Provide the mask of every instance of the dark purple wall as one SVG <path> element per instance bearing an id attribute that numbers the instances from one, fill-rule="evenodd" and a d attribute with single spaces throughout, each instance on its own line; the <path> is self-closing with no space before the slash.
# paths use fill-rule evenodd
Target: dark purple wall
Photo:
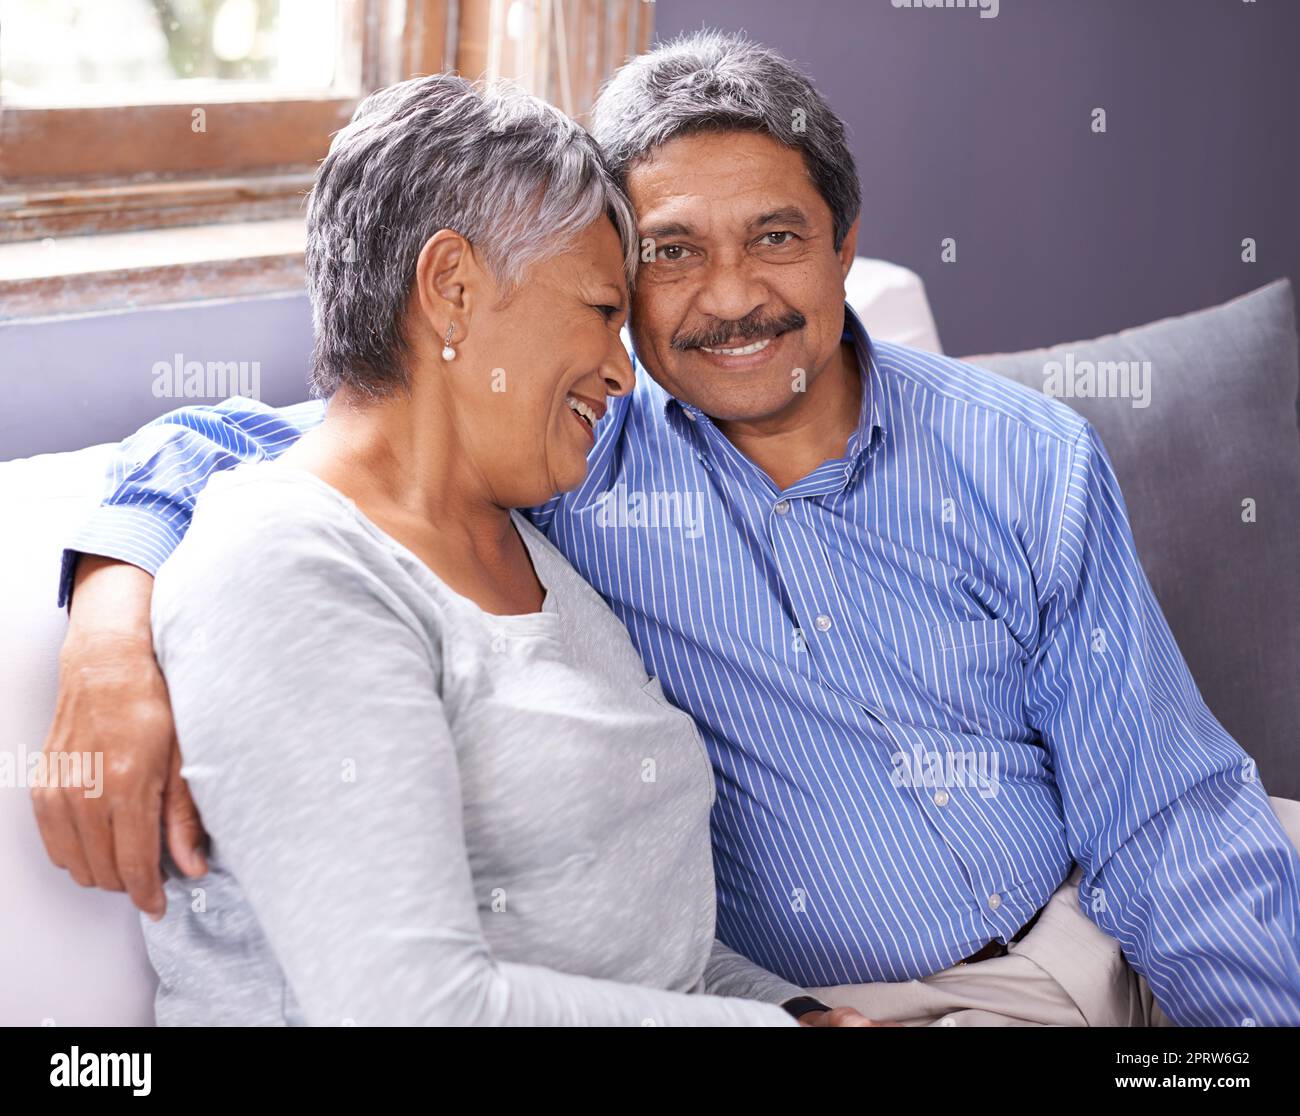
<path id="1" fill-rule="evenodd" d="M 1223 301 L 1282 275 L 1300 277 L 1300 0 L 1002 0 L 997 19 L 981 19 L 974 10 L 899 10 L 887 0 L 657 0 L 656 30 L 661 39 L 705 25 L 747 32 L 802 64 L 849 125 L 865 193 L 859 253 L 908 265 L 924 277 L 946 352 L 958 355 L 1025 348 L 1082 339 Z M 1257 239 L 1259 263 L 1241 263 L 1241 240 Z M 940 241 L 957 238 L 958 262 L 941 263 Z M 1091 111 L 1106 108 L 1108 134 L 1091 133 Z"/>

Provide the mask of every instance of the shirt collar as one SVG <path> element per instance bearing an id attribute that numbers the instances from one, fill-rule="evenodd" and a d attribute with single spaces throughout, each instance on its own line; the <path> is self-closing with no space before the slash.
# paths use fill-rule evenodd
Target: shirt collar
<path id="1" fill-rule="evenodd" d="M 871 340 L 861 320 L 851 306 L 846 303 L 842 341 L 850 342 L 854 347 L 862 380 L 862 395 L 857 426 L 848 441 L 844 458 L 847 476 L 856 466 L 866 452 L 874 446 L 885 430 L 881 401 L 880 376 Z M 712 422 L 698 407 L 678 400 L 654 382 L 653 387 L 662 398 L 663 413 L 670 428 L 689 441 L 699 427 Z"/>
<path id="2" fill-rule="evenodd" d="M 845 457 L 849 465 L 855 465 L 865 452 L 873 447 L 885 432 L 880 373 L 875 357 L 873 345 L 864 325 L 852 307 L 845 303 L 845 324 L 842 340 L 851 342 L 854 347 L 862 380 L 862 395 L 857 426 L 848 440 Z"/>

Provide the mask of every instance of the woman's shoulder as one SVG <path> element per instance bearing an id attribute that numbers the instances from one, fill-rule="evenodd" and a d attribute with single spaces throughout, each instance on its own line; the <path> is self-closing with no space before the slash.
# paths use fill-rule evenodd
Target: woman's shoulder
<path id="1" fill-rule="evenodd" d="M 238 655 L 245 674 L 261 672 L 267 679 L 284 678 L 288 661 L 298 665 L 349 662 L 360 680 L 384 662 L 425 663 L 438 674 L 446 625 L 441 608 L 410 576 L 383 541 L 366 529 L 351 500 L 312 474 L 259 464 L 216 477 L 198 501 L 189 532 L 157 573 L 150 612 L 155 653 L 168 681 L 192 695 L 229 656 Z"/>
<path id="2" fill-rule="evenodd" d="M 363 528 L 352 501 L 312 473 L 276 462 L 248 463 L 212 477 L 197 500 L 189 528 L 175 551 L 157 572 L 154 600 L 173 601 L 201 593 L 207 595 L 292 594 L 293 585 L 312 593 L 323 578 L 333 583 L 358 580 L 365 574 L 386 578 L 392 573 L 391 555 Z"/>
<path id="3" fill-rule="evenodd" d="M 213 476 L 197 499 L 190 527 L 180 547 L 228 550 L 250 545 L 269 552 L 271 542 L 291 545 L 295 540 L 328 539 L 354 544 L 367 536 L 359 527 L 354 502 L 311 472 L 272 460 L 243 464 L 227 472 Z"/>

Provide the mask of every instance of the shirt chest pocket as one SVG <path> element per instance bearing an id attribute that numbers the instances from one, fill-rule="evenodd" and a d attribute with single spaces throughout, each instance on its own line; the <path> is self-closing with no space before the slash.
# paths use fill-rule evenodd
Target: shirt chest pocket
<path id="1" fill-rule="evenodd" d="M 920 672 L 933 695 L 941 702 L 945 712 L 965 730 L 997 730 L 1006 719 L 1019 720 L 1023 702 L 1025 654 L 1005 624 L 996 618 L 938 623 L 930 628 L 923 646 Z"/>

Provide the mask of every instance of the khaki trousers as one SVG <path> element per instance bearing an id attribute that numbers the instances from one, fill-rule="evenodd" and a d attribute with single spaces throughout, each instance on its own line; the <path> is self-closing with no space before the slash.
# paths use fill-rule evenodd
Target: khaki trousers
<path id="1" fill-rule="evenodd" d="M 872 1019 L 914 1026 L 1172 1026 L 1143 979 L 1128 966 L 1117 941 L 1105 934 L 1079 910 L 1078 889 L 1083 870 L 1078 866 L 1050 898 L 1037 922 L 1019 943 L 1012 943 L 1006 955 L 971 964 L 958 964 L 919 980 L 810 988 L 810 994 L 834 1007 L 850 1006 Z M 1270 800 L 1288 836 L 1300 851 L 1300 802 L 1275 798 Z"/>

